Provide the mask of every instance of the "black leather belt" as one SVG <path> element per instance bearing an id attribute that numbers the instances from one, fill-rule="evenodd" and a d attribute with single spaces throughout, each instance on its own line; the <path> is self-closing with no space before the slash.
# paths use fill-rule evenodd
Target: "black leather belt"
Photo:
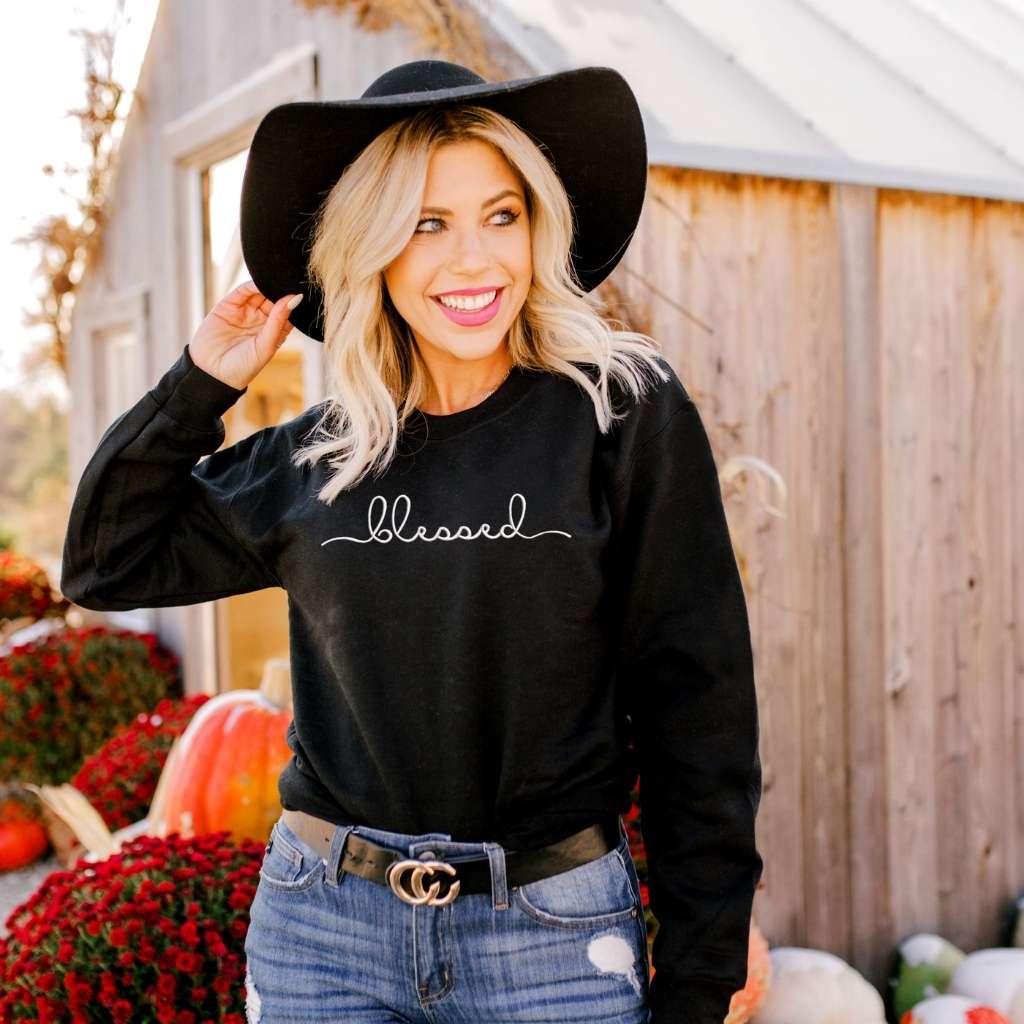
<path id="1" fill-rule="evenodd" d="M 442 905 L 452 902 L 459 893 L 489 893 L 491 889 L 490 860 L 485 856 L 459 860 L 413 859 L 361 836 L 356 832 L 348 832 L 339 862 L 339 871 L 344 870 L 389 887 L 401 900 L 414 905 Z M 592 861 L 617 847 L 620 840 L 618 817 L 589 826 L 553 844 L 533 850 L 505 850 L 506 877 L 509 890 Z M 326 860 L 336 827 L 334 823 L 302 811 L 284 809 L 281 816 L 288 827 Z M 430 885 L 423 888 L 424 878 Z"/>

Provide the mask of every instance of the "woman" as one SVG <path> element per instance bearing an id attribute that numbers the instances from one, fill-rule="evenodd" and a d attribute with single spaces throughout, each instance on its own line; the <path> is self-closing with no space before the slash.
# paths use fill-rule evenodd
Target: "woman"
<path id="1" fill-rule="evenodd" d="M 753 837 L 761 784 L 756 699 L 745 601 L 723 510 L 714 459 L 696 407 L 649 337 L 607 325 L 588 293 L 615 267 L 637 225 L 647 174 L 639 109 L 620 75 L 602 67 L 492 84 L 454 63 L 419 60 L 388 71 L 356 101 L 287 104 L 268 113 L 252 141 L 243 189 L 242 244 L 252 278 L 216 304 L 160 382 L 106 431 L 78 486 L 67 533 L 61 589 L 76 602 L 96 610 L 187 604 L 279 585 L 288 592 L 294 712 L 287 739 L 294 755 L 279 779 L 283 812 L 268 841 L 246 941 L 248 1021 L 558 1021 L 720 1024 L 745 977 L 752 897 L 763 867 Z M 222 417 L 295 326 L 324 343 L 330 398 L 287 423 L 263 429 L 224 450 Z M 659 921 L 651 985 L 641 891 L 621 817 L 639 770 L 652 908 Z"/>

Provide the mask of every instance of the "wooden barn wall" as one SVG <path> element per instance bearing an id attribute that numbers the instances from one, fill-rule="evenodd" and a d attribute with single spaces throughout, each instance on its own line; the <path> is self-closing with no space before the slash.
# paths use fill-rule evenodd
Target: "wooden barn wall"
<path id="1" fill-rule="evenodd" d="M 1019 456 L 1024 428 L 1024 206 L 1005 202 L 654 167 L 640 229 L 616 277 L 635 322 L 655 337 L 699 406 L 721 468 L 730 456 L 753 455 L 777 469 L 787 489 L 783 518 L 766 512 L 750 474 L 745 488 L 723 484 L 731 527 L 746 576 L 759 691 L 765 788 L 757 835 L 767 865 L 754 916 L 772 945 L 805 945 L 839 953 L 880 985 L 894 944 L 916 931 L 937 932 L 968 951 L 997 944 L 1008 901 L 1024 889 L 1024 634 L 1016 622 L 1024 605 L 1024 475 Z"/>

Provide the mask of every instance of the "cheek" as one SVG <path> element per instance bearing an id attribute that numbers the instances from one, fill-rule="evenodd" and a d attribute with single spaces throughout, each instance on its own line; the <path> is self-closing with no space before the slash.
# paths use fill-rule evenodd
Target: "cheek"
<path id="1" fill-rule="evenodd" d="M 517 281 L 517 289 L 524 300 L 532 284 L 533 272 L 532 263 L 529 251 L 526 252 L 525 257 L 521 258 L 515 270 Z"/>
<path id="2" fill-rule="evenodd" d="M 531 270 L 528 266 L 515 269 L 516 279 L 514 290 L 510 296 L 511 300 L 508 305 L 508 312 L 513 318 L 519 314 L 525 303 L 533 282 Z"/>
<path id="3" fill-rule="evenodd" d="M 391 264 L 382 274 L 382 280 L 384 287 L 394 300 L 397 294 L 401 289 L 401 273 L 396 269 L 395 264 Z"/>
<path id="4" fill-rule="evenodd" d="M 525 233 L 523 237 L 517 240 L 518 244 L 516 248 L 515 256 L 518 266 L 519 273 L 529 277 L 532 273 L 532 248 L 529 233 Z"/>
<path id="5" fill-rule="evenodd" d="M 415 266 L 408 260 L 403 258 L 401 262 L 392 263 L 384 275 L 384 282 L 392 298 L 396 305 L 407 304 L 413 302 L 423 290 L 420 286 L 419 281 L 422 275 L 417 275 Z"/>

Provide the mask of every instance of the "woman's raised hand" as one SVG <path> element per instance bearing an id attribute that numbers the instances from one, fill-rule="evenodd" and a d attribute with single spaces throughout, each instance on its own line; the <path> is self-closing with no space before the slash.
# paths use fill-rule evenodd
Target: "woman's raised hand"
<path id="1" fill-rule="evenodd" d="M 293 326 L 287 316 L 301 302 L 302 294 L 285 295 L 272 304 L 250 280 L 240 284 L 214 306 L 200 325 L 188 346 L 193 363 L 208 374 L 239 390 L 246 388 L 285 341 Z"/>

